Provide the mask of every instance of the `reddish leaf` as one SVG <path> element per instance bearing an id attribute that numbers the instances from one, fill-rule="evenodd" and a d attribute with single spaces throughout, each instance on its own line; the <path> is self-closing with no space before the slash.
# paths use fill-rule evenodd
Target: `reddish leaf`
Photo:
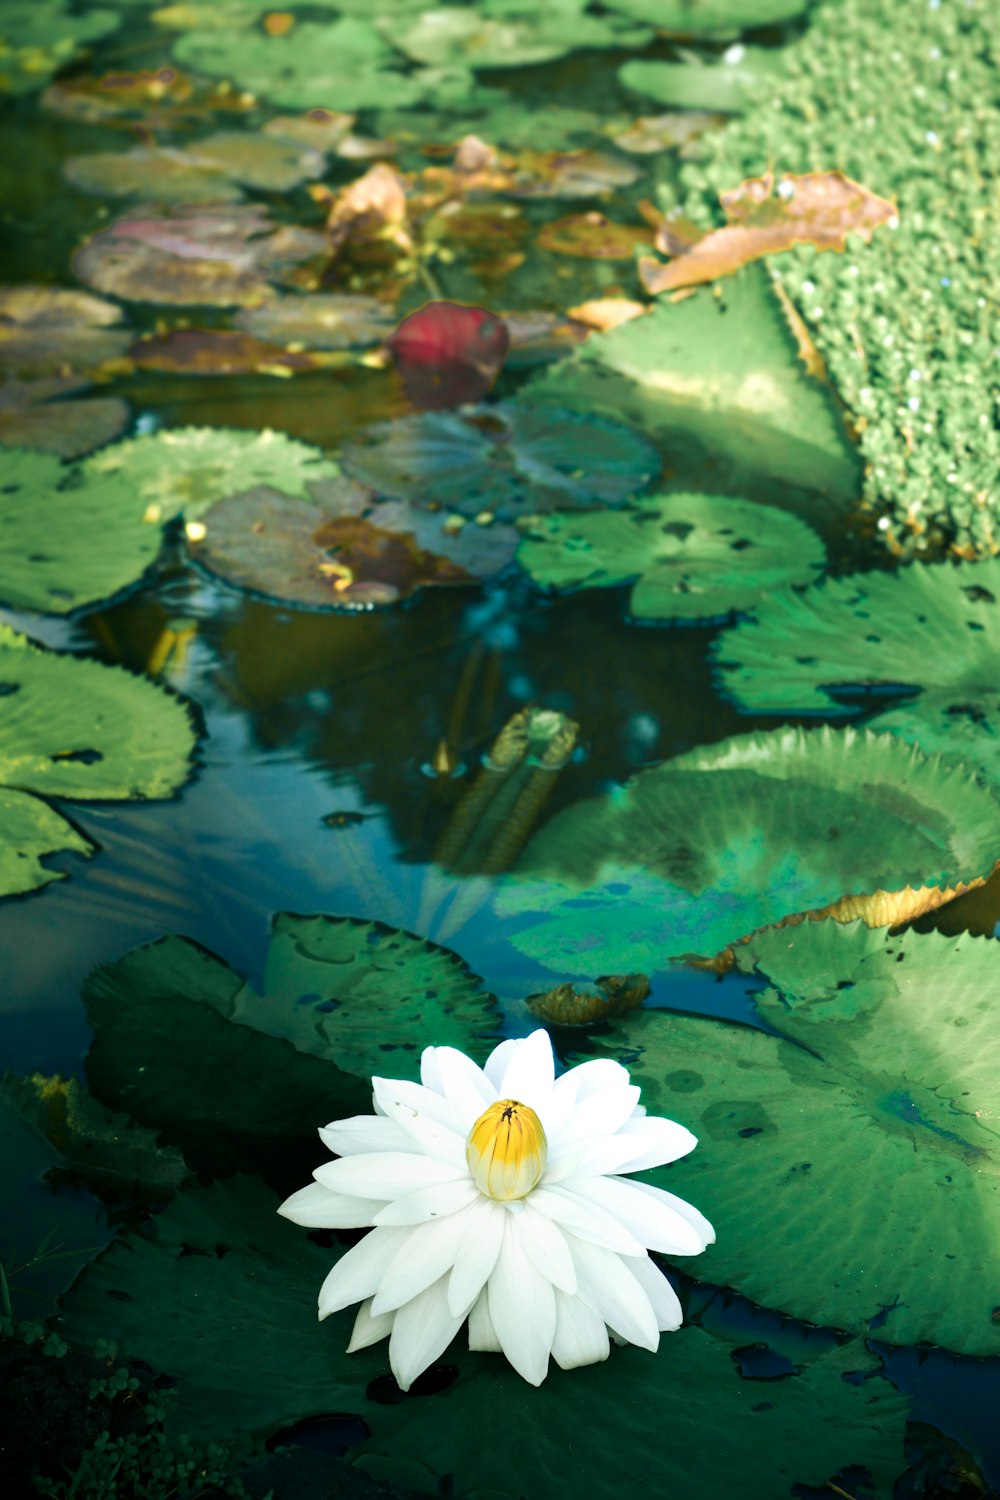
<path id="1" fill-rule="evenodd" d="M 386 342 L 411 401 L 421 409 L 444 409 L 479 400 L 490 390 L 507 354 L 510 340 L 505 320 L 484 308 L 435 300 L 404 319 Z"/>

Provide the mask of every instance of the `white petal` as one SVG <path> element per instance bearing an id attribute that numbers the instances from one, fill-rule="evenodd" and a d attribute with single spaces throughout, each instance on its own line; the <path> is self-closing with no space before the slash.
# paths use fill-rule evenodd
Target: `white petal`
<path id="1" fill-rule="evenodd" d="M 481 1113 L 497 1099 L 497 1092 L 480 1068 L 462 1052 L 452 1047 L 443 1046 L 433 1049 L 438 1056 L 438 1067 L 441 1091 L 451 1106 L 465 1137 Z"/>
<path id="2" fill-rule="evenodd" d="M 469 1313 L 469 1350 L 475 1352 L 490 1352 L 501 1353 L 502 1349 L 489 1313 L 487 1292 L 483 1290 Z"/>
<path id="3" fill-rule="evenodd" d="M 628 1260 L 596 1245 L 574 1240 L 571 1247 L 577 1273 L 579 1294 L 606 1323 L 630 1342 L 653 1351 L 657 1350 L 659 1339 L 657 1321 L 648 1297 L 628 1268 Z"/>
<path id="4" fill-rule="evenodd" d="M 342 1256 L 323 1282 L 319 1295 L 319 1315 L 321 1319 L 355 1302 L 363 1301 L 374 1294 L 386 1269 L 411 1232 L 400 1228 L 375 1228 Z"/>
<path id="5" fill-rule="evenodd" d="M 631 1161 L 642 1147 L 633 1136 L 618 1134 L 551 1149 L 543 1182 L 547 1186 L 578 1177 L 602 1175 L 629 1170 Z"/>
<path id="6" fill-rule="evenodd" d="M 566 1238 L 556 1223 L 535 1208 L 529 1198 L 525 1203 L 523 1212 L 514 1218 L 512 1229 L 519 1243 L 536 1268 L 558 1288 L 571 1295 L 576 1292 L 576 1275 Z"/>
<path id="7" fill-rule="evenodd" d="M 420 1069 L 421 1083 L 427 1088 L 443 1096 L 443 1089 L 440 1071 L 440 1060 L 438 1055 L 441 1049 L 433 1046 L 428 1046 L 423 1051 L 421 1055 Z"/>
<path id="8" fill-rule="evenodd" d="M 517 1221 L 515 1216 L 508 1215 L 500 1254 L 487 1286 L 490 1315 L 505 1356 L 523 1378 L 533 1385 L 540 1385 L 547 1374 L 549 1356 L 555 1333 L 555 1298 L 552 1283 L 535 1267 L 519 1244 L 514 1228 Z"/>
<path id="9" fill-rule="evenodd" d="M 497 1089 L 499 1098 L 499 1086 L 502 1081 L 508 1065 L 521 1043 L 516 1039 L 508 1039 L 499 1044 L 492 1052 L 484 1065 L 484 1073 L 488 1081 Z"/>
<path id="10" fill-rule="evenodd" d="M 632 1115 L 641 1093 L 637 1086 L 617 1083 L 611 1087 L 594 1093 L 584 1100 L 579 1100 L 564 1127 L 560 1139 L 560 1145 L 576 1144 L 594 1139 L 614 1136 Z"/>
<path id="11" fill-rule="evenodd" d="M 572 1186 L 577 1194 L 605 1209 L 627 1228 L 644 1247 L 671 1254 L 686 1255 L 700 1254 L 706 1247 L 702 1237 L 689 1221 L 678 1213 L 669 1200 L 669 1196 L 654 1189 L 645 1193 L 639 1190 L 638 1184 L 610 1177 L 577 1179 Z"/>
<path id="12" fill-rule="evenodd" d="M 628 1171 L 642 1171 L 677 1160 L 690 1152 L 697 1144 L 697 1138 L 685 1127 L 673 1121 L 658 1116 L 632 1117 L 621 1129 L 620 1134 L 634 1137 L 637 1143 L 643 1142 L 642 1150 L 629 1164 Z"/>
<path id="13" fill-rule="evenodd" d="M 390 1367 L 402 1390 L 407 1391 L 412 1383 L 448 1347 L 465 1317 L 455 1318 L 448 1309 L 445 1282 L 443 1278 L 395 1312 L 389 1348 Z"/>
<path id="14" fill-rule="evenodd" d="M 579 1101 L 588 1098 L 593 1094 L 614 1086 L 629 1086 L 631 1081 L 627 1069 L 621 1064 L 611 1059 L 604 1058 L 592 1060 L 574 1067 L 571 1071 L 576 1083 L 576 1094 Z"/>
<path id="15" fill-rule="evenodd" d="M 377 1099 L 388 1117 L 398 1123 L 423 1151 L 438 1160 L 458 1168 L 465 1165 L 465 1132 L 460 1130 L 454 1111 L 448 1102 L 423 1086 L 404 1081 L 375 1078 L 373 1082 Z"/>
<path id="16" fill-rule="evenodd" d="M 616 1252 L 635 1255 L 643 1253 L 645 1247 L 609 1213 L 575 1194 L 570 1184 L 551 1187 L 541 1186 L 530 1195 L 531 1204 L 564 1229 L 579 1238 Z"/>
<path id="17" fill-rule="evenodd" d="M 412 1228 L 406 1241 L 387 1268 L 381 1280 L 373 1302 L 373 1311 L 376 1315 L 397 1310 L 452 1270 L 459 1245 L 465 1233 L 471 1209 L 467 1208 L 455 1214 L 423 1223 Z M 466 1312 L 472 1301 L 471 1297 L 462 1305 L 462 1314 Z"/>
<path id="18" fill-rule="evenodd" d="M 507 1214 L 502 1206 L 478 1195 L 481 1206 L 477 1205 L 469 1218 L 463 1238 L 457 1250 L 449 1281 L 448 1291 L 449 1309 L 457 1316 L 461 1309 L 468 1308 L 481 1291 L 494 1267 L 503 1239 Z"/>
<path id="19" fill-rule="evenodd" d="M 407 1195 L 379 1208 L 373 1221 L 379 1225 L 410 1225 L 443 1218 L 464 1208 L 483 1197 L 467 1173 L 463 1178 L 457 1178 L 448 1183 L 436 1184 Z"/>
<path id="20" fill-rule="evenodd" d="M 376 1197 L 388 1201 L 421 1188 L 455 1180 L 458 1175 L 469 1176 L 465 1163 L 461 1174 L 453 1167 L 420 1154 L 392 1151 L 354 1155 L 321 1165 L 314 1173 L 315 1180 L 336 1191 L 369 1198 Z"/>
<path id="21" fill-rule="evenodd" d="M 371 1313 L 371 1299 L 362 1303 L 357 1314 L 347 1352 L 353 1353 L 380 1341 L 391 1333 L 395 1314 L 387 1313 L 375 1318 Z"/>
<path id="22" fill-rule="evenodd" d="M 555 1295 L 556 1305 L 556 1328 L 552 1351 L 553 1357 L 560 1367 L 567 1370 L 603 1361 L 609 1356 L 610 1344 L 606 1326 L 602 1318 L 576 1296 L 571 1296 L 557 1290 Z"/>
<path id="23" fill-rule="evenodd" d="M 554 1060 L 550 1038 L 547 1031 L 539 1029 L 520 1040 L 504 1071 L 502 1082 L 498 1087 L 498 1097 L 515 1099 L 537 1110 L 542 1110 L 551 1094 L 554 1082 Z"/>
<path id="24" fill-rule="evenodd" d="M 701 1240 L 702 1249 L 715 1242 L 716 1237 L 714 1227 L 700 1211 L 685 1200 L 674 1194 L 649 1184 L 633 1181 L 630 1185 L 646 1195 L 654 1197 L 671 1208 L 693 1228 Z"/>
<path id="25" fill-rule="evenodd" d="M 310 1228 L 353 1228 L 370 1226 L 377 1212 L 384 1207 L 384 1200 L 365 1199 L 332 1191 L 316 1181 L 290 1195 L 277 1210 L 279 1214 L 297 1224 Z"/>
<path id="26" fill-rule="evenodd" d="M 674 1331 L 680 1327 L 683 1320 L 680 1302 L 668 1279 L 649 1257 L 628 1259 L 627 1266 L 648 1297 L 657 1321 L 658 1328 L 662 1331 Z"/>
<path id="27" fill-rule="evenodd" d="M 333 1122 L 319 1130 L 320 1137 L 331 1152 L 339 1156 L 388 1151 L 411 1151 L 419 1149 L 414 1142 L 398 1124 L 380 1115 L 364 1115 Z"/>
<path id="28" fill-rule="evenodd" d="M 551 1093 L 545 1102 L 543 1110 L 539 1112 L 549 1142 L 550 1148 L 559 1141 L 567 1120 L 571 1115 L 577 1101 L 576 1075 L 579 1070 L 573 1068 L 556 1079 Z"/>

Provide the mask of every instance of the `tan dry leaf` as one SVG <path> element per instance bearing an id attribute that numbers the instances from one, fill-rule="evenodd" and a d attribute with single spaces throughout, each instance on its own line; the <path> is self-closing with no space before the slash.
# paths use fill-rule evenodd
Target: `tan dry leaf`
<path id="1" fill-rule="evenodd" d="M 570 317 L 598 331 L 606 332 L 646 313 L 648 309 L 646 305 L 623 297 L 606 297 L 587 301 L 567 310 Z"/>
<path id="2" fill-rule="evenodd" d="M 403 176 L 388 164 L 380 162 L 332 197 L 326 228 L 334 254 L 350 241 L 367 240 L 386 232 L 402 248 L 411 249 L 411 242 L 405 228 L 407 213 L 406 181 Z"/>

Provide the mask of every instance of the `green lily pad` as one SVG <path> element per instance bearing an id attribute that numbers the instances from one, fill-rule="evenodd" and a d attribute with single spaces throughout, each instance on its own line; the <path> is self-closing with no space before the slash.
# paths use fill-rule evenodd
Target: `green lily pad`
<path id="1" fill-rule="evenodd" d="M 235 319 L 237 326 L 256 337 L 276 344 L 301 346 L 306 349 L 335 350 L 365 347 L 382 342 L 396 326 L 398 318 L 392 307 L 374 297 L 341 293 L 279 297 L 258 307 L 242 309 Z"/>
<path id="2" fill-rule="evenodd" d="M 857 494 L 861 476 L 858 460 L 828 390 L 806 372 L 785 317 L 761 267 L 750 267 L 728 280 L 719 298 L 706 288 L 675 304 L 658 303 L 648 315 L 631 320 L 611 332 L 592 336 L 571 358 L 543 374 L 526 388 L 526 399 L 605 413 L 634 423 L 644 431 L 667 440 L 674 435 L 692 436 L 715 455 L 725 456 L 742 471 L 785 480 L 843 502 Z"/>
<path id="3" fill-rule="evenodd" d="M 0 385 L 0 444 L 44 451 L 64 459 L 77 458 L 113 440 L 126 428 L 129 418 L 129 407 L 120 397 L 93 397 L 70 400 L 60 399 L 91 386 L 85 378 L 66 376 L 28 381 L 8 380 Z"/>
<path id="4" fill-rule="evenodd" d="M 111 9 L 93 9 L 80 16 L 70 14 L 63 0 L 4 0 L 0 22 L 0 93 L 23 94 L 36 91 L 76 56 L 84 45 L 116 30 L 121 18 Z"/>
<path id="5" fill-rule="evenodd" d="M 723 55 L 718 61 L 712 63 L 649 61 L 638 59 L 625 63 L 618 71 L 619 81 L 624 87 L 665 107 L 737 114 L 746 109 L 761 84 L 771 78 L 777 79 L 784 67 L 780 51 L 751 46 L 740 46 Z"/>
<path id="6" fill-rule="evenodd" d="M 611 1050 L 629 1052 L 631 1071 L 651 1112 L 684 1107 L 684 1120 L 700 1138 L 697 1154 L 653 1176 L 683 1196 L 695 1197 L 718 1228 L 718 1240 L 698 1265 L 704 1275 L 791 1314 L 852 1331 L 867 1331 L 876 1318 L 877 1338 L 901 1345 L 929 1341 L 968 1355 L 1000 1354 L 996 1283 L 988 1271 L 1000 1223 L 1000 1162 L 995 1085 L 998 1045 L 993 1007 L 998 946 L 994 939 L 910 933 L 895 939 L 862 926 L 825 922 L 757 936 L 739 961 L 771 981 L 756 1002 L 763 1018 L 791 1038 L 656 1012 L 640 1012 L 615 1029 Z"/>
<path id="7" fill-rule="evenodd" d="M 121 326 L 122 312 L 118 306 L 80 290 L 26 285 L 0 289 L 0 367 L 7 375 L 27 376 L 64 375 L 67 371 L 90 367 L 123 355 L 133 335 Z"/>
<path id="8" fill-rule="evenodd" d="M 812 4 L 812 0 L 606 0 L 608 9 L 656 26 L 660 30 L 680 33 L 687 36 L 712 37 L 720 34 L 729 35 L 742 30 L 785 23 L 802 14 Z"/>
<path id="9" fill-rule="evenodd" d="M 317 150 L 263 134 L 224 132 L 183 147 L 137 147 L 128 152 L 105 152 L 67 158 L 63 166 L 64 175 L 76 189 L 99 196 L 140 197 L 147 201 L 186 203 L 235 201 L 243 197 L 243 186 L 264 191 L 288 191 L 323 174 L 326 158 Z"/>
<path id="10" fill-rule="evenodd" d="M 538 583 L 555 588 L 612 587 L 635 579 L 629 602 L 629 614 L 640 620 L 712 618 L 733 610 L 753 609 L 782 583 L 807 583 L 826 560 L 822 542 L 802 521 L 770 507 L 720 496 L 674 493 L 637 499 L 628 509 L 615 512 L 554 513 L 534 519 L 518 550 L 518 561 Z"/>
<path id="11" fill-rule="evenodd" d="M 961 760 L 996 785 L 1000 780 L 1000 696 L 995 668 L 1000 648 L 1000 560 L 926 566 L 917 561 L 895 573 L 875 572 L 832 580 L 803 594 L 781 591 L 761 603 L 758 623 L 729 632 L 715 646 L 721 681 L 742 707 L 755 712 L 843 714 L 886 703 L 870 722 L 879 730 L 890 730 L 927 752 Z M 896 706 L 898 694 L 908 695 L 904 708 Z"/>
<path id="12" fill-rule="evenodd" d="M 504 522 L 558 508 L 619 504 L 646 487 L 660 471 L 661 461 L 655 448 L 638 432 L 614 422 L 577 411 L 533 406 L 513 401 L 446 412 L 430 411 L 372 426 L 345 445 L 341 455 L 344 470 L 382 494 L 419 503 L 434 502 L 466 516 L 488 512 Z"/>
<path id="13" fill-rule="evenodd" d="M 254 485 L 270 485 L 306 499 L 309 481 L 335 478 L 339 472 L 337 464 L 324 458 L 319 449 L 267 429 L 258 433 L 238 429 L 190 427 L 165 430 L 118 444 L 91 457 L 83 467 L 88 478 L 115 478 L 130 487 L 148 521 L 168 521 L 182 512 L 188 522 L 199 517 L 218 500 Z"/>
<path id="14" fill-rule="evenodd" d="M 41 856 L 65 849 L 90 855 L 92 846 L 40 797 L 91 799 L 169 798 L 190 775 L 195 736 L 186 707 L 151 682 L 97 662 L 40 650 L 7 627 L 0 626 L 0 698 L 5 706 L 0 721 L 0 896 L 33 889 L 61 876 L 41 865 Z"/>
<path id="15" fill-rule="evenodd" d="M 890 737 L 826 728 L 743 736 L 683 755 L 638 774 L 626 786 L 563 810 L 534 836 L 497 896 L 498 911 L 505 917 L 536 918 L 509 934 L 519 949 L 564 974 L 651 972 L 673 957 L 689 954 L 713 955 L 753 931 L 798 913 L 821 910 L 845 896 L 921 885 L 944 886 L 990 873 L 1000 847 L 1000 802 L 962 769 L 927 758 Z"/>
<path id="16" fill-rule="evenodd" d="M 649 28 L 629 26 L 616 17 L 585 14 L 589 0 L 548 0 L 542 9 L 528 0 L 500 5 L 480 4 L 470 8 L 452 6 L 427 9 L 411 23 L 401 25 L 397 17 L 387 17 L 378 24 L 383 35 L 411 59 L 432 67 L 460 66 L 476 68 L 517 67 L 550 61 L 581 48 L 645 47 L 654 36 Z"/>
<path id="17" fill-rule="evenodd" d="M 115 1247 L 84 1275 L 64 1300 L 63 1335 L 82 1347 L 111 1332 L 129 1360 L 142 1359 L 177 1378 L 175 1422 L 194 1434 L 260 1433 L 334 1411 L 362 1416 L 371 1434 L 349 1454 L 368 1473 L 432 1494 L 445 1480 L 459 1496 L 533 1495 L 540 1484 L 552 1496 L 586 1493 L 607 1500 L 640 1490 L 652 1472 L 681 1500 L 707 1493 L 782 1494 L 793 1478 L 818 1485 L 851 1463 L 863 1464 L 871 1473 L 873 1500 L 887 1500 L 902 1462 L 902 1433 L 908 1402 L 881 1379 L 845 1381 L 849 1372 L 877 1375 L 878 1365 L 857 1343 L 820 1351 L 802 1341 L 801 1371 L 766 1391 L 740 1380 L 728 1344 L 693 1325 L 667 1336 L 656 1356 L 632 1347 L 613 1349 L 606 1363 L 566 1372 L 554 1367 L 540 1389 L 531 1389 L 496 1355 L 468 1354 L 457 1339 L 445 1358 L 458 1376 L 435 1394 L 391 1403 L 366 1395 L 372 1380 L 387 1373 L 384 1344 L 345 1355 L 352 1314 L 346 1311 L 317 1327 L 316 1291 L 341 1250 L 321 1250 L 275 1213 L 278 1200 L 254 1179 L 238 1178 L 181 1193 L 157 1219 L 155 1235 Z M 666 1445 L 649 1412 L 672 1411 L 672 1441 Z M 614 1464 L 606 1462 L 609 1425 L 622 1442 Z"/>
<path id="18" fill-rule="evenodd" d="M 312 485 L 313 503 L 262 486 L 217 502 L 204 516 L 205 534 L 190 543 L 191 554 L 204 566 L 230 584 L 305 607 L 363 609 L 393 604 L 427 586 L 473 584 L 497 574 L 514 558 L 519 532 L 498 522 L 485 527 L 421 509 L 402 501 L 378 502 L 364 486 L 342 479 Z"/>

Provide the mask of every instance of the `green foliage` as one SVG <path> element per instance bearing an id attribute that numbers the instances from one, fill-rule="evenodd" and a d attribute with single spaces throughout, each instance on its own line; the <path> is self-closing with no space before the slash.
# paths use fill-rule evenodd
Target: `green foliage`
<path id="1" fill-rule="evenodd" d="M 521 918 L 510 937 L 517 947 L 554 970 L 581 975 L 660 969 L 670 957 L 713 954 L 754 930 L 800 912 L 822 909 L 843 896 L 922 885 L 944 885 L 990 872 L 1000 843 L 1000 802 L 964 771 L 924 757 L 890 737 L 824 729 L 743 736 L 688 753 L 637 775 L 624 787 L 564 809 L 535 835 L 497 896 L 499 912 Z"/>
<path id="2" fill-rule="evenodd" d="M 623 87 L 665 107 L 716 111 L 736 114 L 747 108 L 764 83 L 773 88 L 782 66 L 783 54 L 753 46 L 739 49 L 730 57 L 724 55 L 717 61 L 699 63 L 693 59 L 683 62 L 632 60 L 622 65 L 618 75 Z"/>
<path id="3" fill-rule="evenodd" d="M 728 36 L 740 30 L 779 24 L 795 18 L 811 7 L 812 0 L 606 0 L 609 9 L 654 25 L 659 29 L 701 37 Z"/>
<path id="4" fill-rule="evenodd" d="M 527 0 L 481 0 L 473 7 L 428 5 L 426 12 L 401 26 L 397 17 L 387 18 L 378 27 L 390 42 L 415 61 L 433 67 L 509 68 L 551 61 L 579 48 L 644 47 L 653 37 L 652 30 L 628 25 L 616 17 L 585 14 L 590 0 L 548 0 L 543 9 Z"/>
<path id="5" fill-rule="evenodd" d="M 784 583 L 802 584 L 811 580 L 826 558 L 821 541 L 804 523 L 771 507 L 731 498 L 693 493 L 670 493 L 638 499 L 628 509 L 616 512 L 555 513 L 533 519 L 518 551 L 518 561 L 537 582 L 554 588 L 609 587 L 635 580 L 629 602 L 629 615 L 643 621 L 710 618 L 735 610 L 752 609 Z"/>
<path id="6" fill-rule="evenodd" d="M 72 60 L 86 43 L 107 35 L 119 26 L 119 16 L 111 9 L 92 9 L 81 15 L 71 15 L 64 0 L 4 0 L 0 17 L 0 93 L 23 94 L 35 91 L 47 83 L 53 74 Z"/>

